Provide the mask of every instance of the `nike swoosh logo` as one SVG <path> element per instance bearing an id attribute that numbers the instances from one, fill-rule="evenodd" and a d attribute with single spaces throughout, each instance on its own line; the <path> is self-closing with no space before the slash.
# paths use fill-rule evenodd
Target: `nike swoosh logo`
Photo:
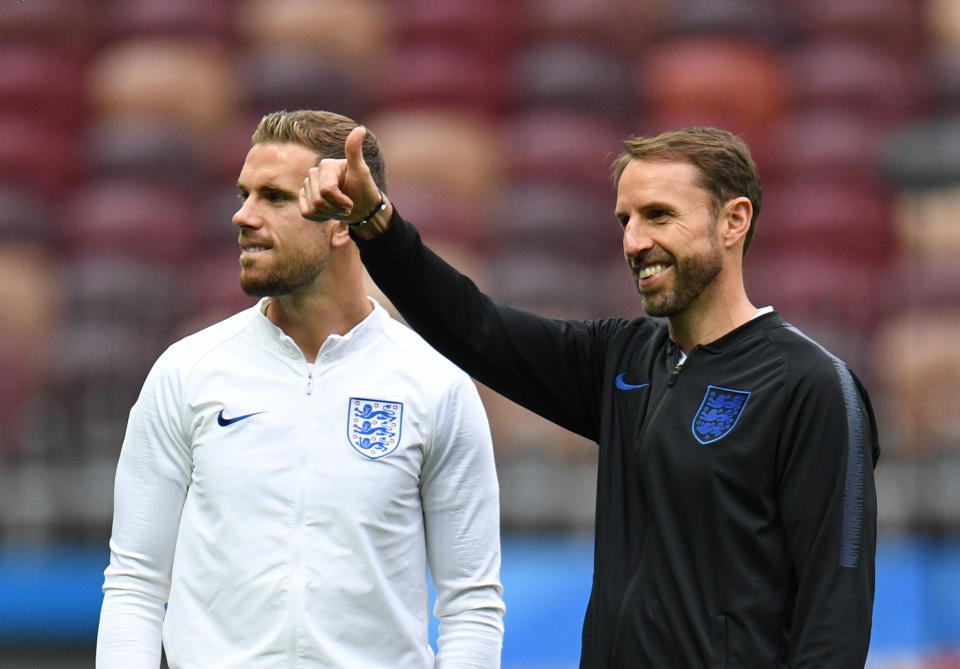
<path id="1" fill-rule="evenodd" d="M 223 414 L 222 408 L 218 415 L 217 419 L 218 425 L 225 427 L 237 422 L 264 412 L 265 411 L 256 412 L 244 415 L 237 416 L 230 418 L 225 418 Z"/>
<path id="2" fill-rule="evenodd" d="M 628 383 L 625 379 L 626 373 L 620 373 L 615 379 L 615 384 L 618 389 L 625 390 L 634 390 L 639 389 L 645 387 L 649 385 L 649 383 L 638 384 L 634 384 Z"/>

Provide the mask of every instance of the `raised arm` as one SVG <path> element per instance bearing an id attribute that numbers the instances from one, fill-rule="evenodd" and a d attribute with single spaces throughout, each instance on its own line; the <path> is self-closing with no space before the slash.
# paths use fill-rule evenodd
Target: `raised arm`
<path id="1" fill-rule="evenodd" d="M 606 335 L 617 327 L 619 321 L 563 321 L 546 318 L 498 303 L 479 291 L 475 284 L 423 246 L 415 229 L 398 215 L 388 197 L 382 196 L 371 177 L 360 150 L 365 129 L 357 128 L 346 138 L 345 159 L 326 159 L 310 171 L 301 194 L 302 215 L 313 220 L 338 219 L 357 224 L 351 229 L 369 273 L 407 321 L 430 344 L 478 380 L 520 404 L 558 424 L 591 439 L 597 439 L 599 430 L 599 397 Z"/>

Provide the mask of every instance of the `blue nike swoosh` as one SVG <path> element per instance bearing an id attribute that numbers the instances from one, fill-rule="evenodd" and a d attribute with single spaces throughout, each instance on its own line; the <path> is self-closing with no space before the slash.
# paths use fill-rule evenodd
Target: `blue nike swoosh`
<path id="1" fill-rule="evenodd" d="M 264 412 L 262 411 L 234 417 L 230 418 L 224 418 L 222 408 L 218 415 L 217 419 L 218 425 L 225 427 L 237 422 Z"/>
<path id="2" fill-rule="evenodd" d="M 615 384 L 618 389 L 625 390 L 632 390 L 639 389 L 645 387 L 649 385 L 649 383 L 637 384 L 637 385 L 628 383 L 624 379 L 627 373 L 620 373 L 615 379 Z"/>

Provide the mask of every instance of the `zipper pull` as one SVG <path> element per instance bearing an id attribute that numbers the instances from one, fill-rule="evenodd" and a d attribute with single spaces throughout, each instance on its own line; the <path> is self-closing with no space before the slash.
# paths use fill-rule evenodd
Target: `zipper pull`
<path id="1" fill-rule="evenodd" d="M 667 385 L 668 387 L 672 387 L 676 379 L 684 364 L 684 361 L 678 361 L 674 366 L 669 377 Z"/>
<path id="2" fill-rule="evenodd" d="M 313 383 L 313 375 L 312 371 L 308 373 L 307 380 L 306 395 L 312 395 Z"/>

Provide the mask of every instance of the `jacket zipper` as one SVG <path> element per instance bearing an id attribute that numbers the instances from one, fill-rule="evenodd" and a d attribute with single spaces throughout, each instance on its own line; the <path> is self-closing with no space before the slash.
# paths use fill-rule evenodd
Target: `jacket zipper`
<path id="1" fill-rule="evenodd" d="M 640 565 L 638 565 L 621 599 L 611 636 L 610 663 L 610 669 L 616 669 L 618 642 L 620 632 L 629 602 L 638 583 L 640 572 Z M 656 404 L 651 418 L 645 426 L 638 444 L 638 467 L 642 463 L 643 447 L 652 428 L 658 420 L 666 403 L 667 396 L 671 394 L 671 390 L 684 364 L 685 361 L 678 361 L 673 367 L 667 381 L 666 388 Z M 644 549 L 641 545 L 641 554 Z"/>

